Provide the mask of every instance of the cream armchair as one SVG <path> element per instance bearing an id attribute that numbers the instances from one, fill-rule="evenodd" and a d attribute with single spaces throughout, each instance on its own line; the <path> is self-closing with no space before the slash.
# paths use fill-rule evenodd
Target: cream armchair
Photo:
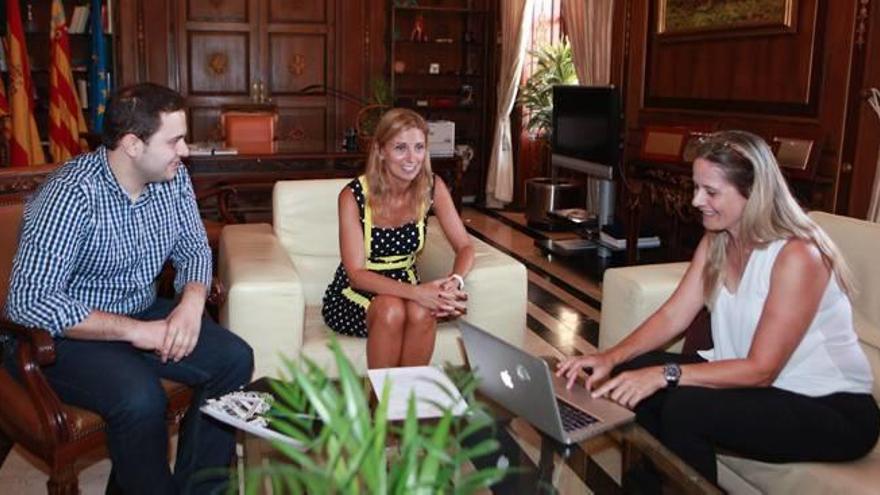
<path id="1" fill-rule="evenodd" d="M 281 181 L 276 184 L 273 193 L 273 224 L 247 224 L 226 226 L 222 232 L 219 250 L 219 277 L 228 290 L 228 296 L 220 311 L 221 323 L 244 338 L 255 350 L 255 376 L 275 376 L 283 368 L 281 355 L 293 358 L 303 355 L 317 362 L 332 374 L 337 373 L 326 343 L 333 332 L 322 323 L 321 308 L 323 293 L 333 276 L 339 262 L 337 196 L 348 180 Z M 469 295 L 467 320 L 517 345 L 521 345 L 526 324 L 527 278 L 525 266 L 477 239 L 473 239 L 476 253 L 474 267 L 466 278 L 466 289 Z M 424 250 L 418 260 L 418 269 L 423 280 L 432 280 L 446 275 L 451 271 L 454 253 L 435 218 L 430 218 Z M 455 320 L 439 325 L 432 363 L 463 363 Z M 366 369 L 366 339 L 337 336 L 343 350 L 361 373 Z"/>
<path id="2" fill-rule="evenodd" d="M 729 493 L 787 493 L 810 494 L 845 493 L 850 494 L 876 494 L 880 483 L 880 443 L 868 456 L 855 462 L 845 463 L 807 463 L 771 464 L 720 454 L 718 464 L 719 482 Z M 820 212 L 813 212 L 809 215 L 831 236 L 841 250 L 855 275 L 858 291 L 853 301 L 854 321 L 861 345 L 871 364 L 874 377 L 874 398 L 880 400 L 880 306 L 877 302 L 880 291 L 880 265 L 877 261 L 876 248 L 880 243 L 880 225 L 847 217 Z M 638 266 L 606 270 L 603 283 L 603 302 L 600 326 L 599 349 L 606 349 L 622 339 L 662 304 L 672 293 L 687 267 L 687 263 Z M 670 344 L 669 349 L 677 352 L 681 345 L 681 341 Z"/>

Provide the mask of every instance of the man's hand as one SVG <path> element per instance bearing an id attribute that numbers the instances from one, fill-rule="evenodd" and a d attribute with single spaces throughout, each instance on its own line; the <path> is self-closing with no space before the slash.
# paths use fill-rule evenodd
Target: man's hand
<path id="1" fill-rule="evenodd" d="M 183 299 L 166 318 L 168 328 L 160 353 L 162 362 L 166 362 L 169 358 L 175 362 L 179 361 L 190 354 L 197 343 L 201 326 L 201 318 L 204 307 L 204 303 L 189 302 Z"/>
<path id="2" fill-rule="evenodd" d="M 166 318 L 168 328 L 160 354 L 163 363 L 170 359 L 177 362 L 190 354 L 197 344 L 201 327 L 201 322 L 207 291 L 206 287 L 197 283 L 189 283 L 185 288 L 180 302 Z"/>
<path id="3" fill-rule="evenodd" d="M 159 352 L 165 339 L 168 327 L 166 320 L 141 321 L 133 320 L 128 336 L 127 340 L 135 347 L 142 350 Z"/>

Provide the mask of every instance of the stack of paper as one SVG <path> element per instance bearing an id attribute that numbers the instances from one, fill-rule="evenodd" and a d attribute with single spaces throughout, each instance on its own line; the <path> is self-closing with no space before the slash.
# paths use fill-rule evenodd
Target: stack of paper
<path id="1" fill-rule="evenodd" d="M 466 411 L 467 405 L 460 392 L 444 372 L 437 368 L 430 366 L 372 369 L 368 371 L 369 378 L 376 395 L 381 398 L 385 381 L 390 380 L 390 392 L 387 416 L 389 420 L 405 420 L 409 396 L 414 393 L 416 398 L 416 412 L 418 418 L 425 418 L 442 417 L 444 408 L 451 408 L 454 415 L 461 415 Z"/>
<path id="2" fill-rule="evenodd" d="M 265 439 L 283 442 L 301 448 L 302 443 L 286 435 L 271 428 L 268 419 L 263 416 L 268 412 L 273 400 L 271 394 L 245 391 L 236 391 L 214 399 L 210 399 L 201 406 L 200 410 L 211 417 L 236 428 Z"/>

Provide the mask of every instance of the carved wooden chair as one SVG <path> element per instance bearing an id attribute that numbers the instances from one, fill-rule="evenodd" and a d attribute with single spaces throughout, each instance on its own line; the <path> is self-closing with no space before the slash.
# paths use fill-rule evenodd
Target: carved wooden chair
<path id="1" fill-rule="evenodd" d="M 0 368 L 0 400 L 4 405 L 0 411 L 0 465 L 4 461 L 14 444 L 18 444 L 45 463 L 51 475 L 47 484 L 49 494 L 78 494 L 78 474 L 81 460 L 93 460 L 104 456 L 106 451 L 105 423 L 97 414 L 62 402 L 51 388 L 41 369 L 55 361 L 54 340 L 46 330 L 22 327 L 6 320 L 0 320 L 0 332 L 18 339 L 17 355 L 20 364 L 19 371 L 23 378 L 23 384 L 16 381 L 4 368 Z M 177 425 L 189 406 L 192 394 L 187 386 L 164 379 L 162 383 L 168 397 L 167 419 L 170 425 Z"/>
<path id="2" fill-rule="evenodd" d="M 16 380 L 0 364 L 0 466 L 14 445 L 18 444 L 45 463 L 49 471 L 48 494 L 78 494 L 78 472 L 85 462 L 97 460 L 106 455 L 105 423 L 97 414 L 63 403 L 49 385 L 42 368 L 51 365 L 55 359 L 54 340 L 46 330 L 27 328 L 0 318 L 0 335 L 14 337 L 18 342 L 17 352 L 21 382 Z M 20 203 L 0 204 L 0 228 L 5 233 L 0 245 L 0 315 L 5 302 L 12 259 L 16 250 L 19 226 L 23 207 Z M 178 383 L 164 380 L 162 384 L 168 396 L 167 418 L 170 425 L 177 425 L 190 404 L 192 394 L 190 388 Z"/>

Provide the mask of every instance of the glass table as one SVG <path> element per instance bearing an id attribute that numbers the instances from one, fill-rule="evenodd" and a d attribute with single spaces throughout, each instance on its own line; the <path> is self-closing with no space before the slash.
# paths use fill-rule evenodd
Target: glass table
<path id="1" fill-rule="evenodd" d="M 607 494 L 629 493 L 628 479 L 621 474 L 644 460 L 649 460 L 656 468 L 668 493 L 694 494 L 721 494 L 720 490 L 702 477 L 665 447 L 645 429 L 633 422 L 576 444 L 566 446 L 545 435 L 521 418 L 517 417 L 499 405 L 478 394 L 477 398 L 486 405 L 495 422 L 494 431 L 484 430 L 481 435 L 468 438 L 474 444 L 492 435 L 500 444 L 499 450 L 487 456 L 472 460 L 473 467 L 506 466 L 513 468 L 508 476 L 485 493 L 502 494 L 588 493 Z M 244 468 L 264 466 L 272 460 L 282 459 L 269 441 L 240 431 L 242 449 L 239 466 Z M 263 493 L 272 493 L 267 485 Z M 264 391 L 268 387 L 257 386 Z"/>

